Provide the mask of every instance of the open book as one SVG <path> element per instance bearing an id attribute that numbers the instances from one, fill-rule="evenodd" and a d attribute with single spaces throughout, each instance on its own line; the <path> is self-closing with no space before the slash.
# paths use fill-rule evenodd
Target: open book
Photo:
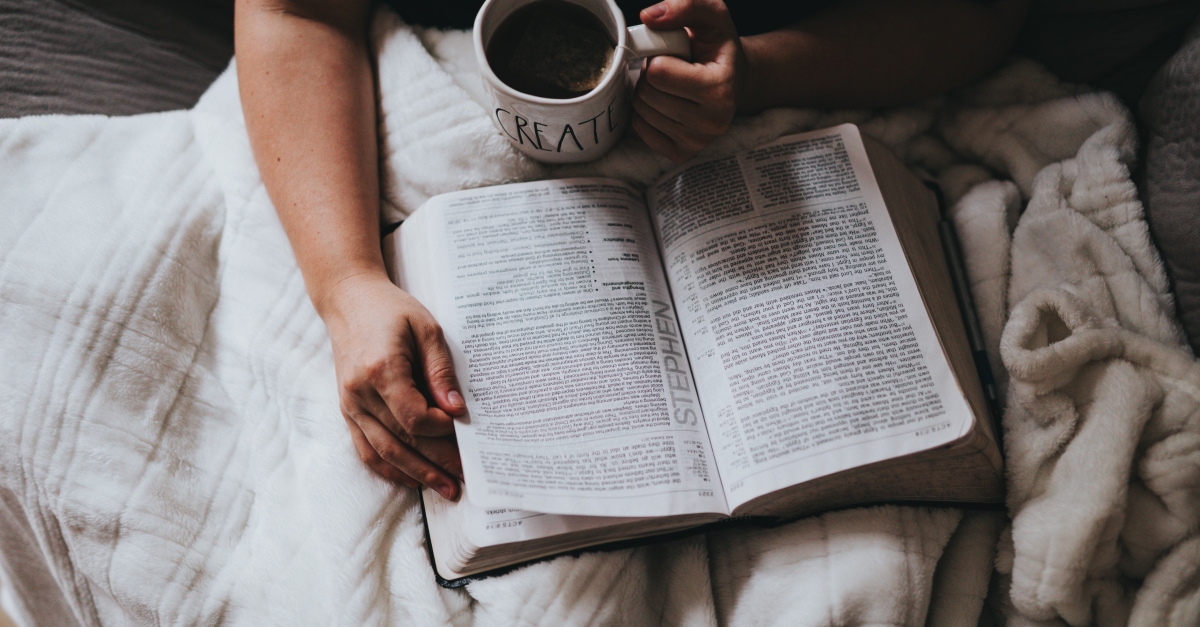
<path id="1" fill-rule="evenodd" d="M 1002 460 L 939 237 L 936 199 L 895 156 L 848 125 L 783 138 L 735 156 L 691 163 L 661 178 L 644 193 L 617 180 L 591 178 L 542 181 L 455 192 L 431 198 L 385 244 L 398 283 L 427 306 L 443 327 L 470 414 L 455 424 L 466 477 L 464 498 L 453 504 L 427 489 L 422 493 L 434 563 L 440 578 L 451 580 L 566 551 L 689 528 L 729 517 L 788 519 L 830 508 L 877 501 L 1001 502 Z"/>

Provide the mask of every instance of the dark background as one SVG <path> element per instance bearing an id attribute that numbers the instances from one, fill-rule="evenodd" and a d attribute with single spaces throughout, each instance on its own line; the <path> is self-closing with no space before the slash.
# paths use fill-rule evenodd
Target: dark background
<path id="1" fill-rule="evenodd" d="M 0 0 L 0 118 L 52 113 L 94 113 L 121 115 L 190 107 L 228 63 L 233 53 L 233 0 Z M 1029 19 L 1017 43 L 1017 53 L 1039 60 L 1064 79 L 1115 91 L 1133 109 L 1153 74 L 1179 46 L 1185 30 L 1200 11 L 1200 1 L 1184 0 L 1036 0 Z"/>

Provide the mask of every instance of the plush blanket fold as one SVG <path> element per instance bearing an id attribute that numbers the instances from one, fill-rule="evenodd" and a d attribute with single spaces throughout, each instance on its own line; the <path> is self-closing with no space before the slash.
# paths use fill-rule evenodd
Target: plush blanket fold
<path id="1" fill-rule="evenodd" d="M 1200 417 L 1200 368 L 1182 343 L 1166 283 L 1127 173 L 1134 140 L 1127 113 L 1109 96 L 1065 86 L 1032 64 L 1013 62 L 971 90 L 919 105 L 875 112 L 772 111 L 738 121 L 707 151 L 714 154 L 745 148 L 785 134 L 850 121 L 895 150 L 915 169 L 938 180 L 950 198 L 995 368 L 1010 380 L 1006 417 L 1012 522 L 997 514 L 888 506 L 830 513 L 773 529 L 728 531 L 637 549 L 559 558 L 452 591 L 436 587 L 427 558 L 415 495 L 375 478 L 355 457 L 338 412 L 330 347 L 253 162 L 231 67 L 193 110 L 124 118 L 52 117 L 0 120 L 0 578 L 3 607 L 25 624 L 670 625 L 973 625 L 987 601 L 1013 624 L 1190 625 L 1200 604 Z M 437 192 L 543 177 L 594 174 L 646 184 L 670 165 L 631 136 L 594 164 L 546 169 L 514 152 L 492 128 L 482 107 L 467 34 L 414 31 L 384 10 L 372 30 L 378 62 L 386 221 L 401 218 Z"/>

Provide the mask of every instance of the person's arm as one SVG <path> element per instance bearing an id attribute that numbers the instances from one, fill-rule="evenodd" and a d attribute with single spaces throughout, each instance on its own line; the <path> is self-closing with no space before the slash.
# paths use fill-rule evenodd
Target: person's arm
<path id="1" fill-rule="evenodd" d="M 760 35 L 739 38 L 722 0 L 667 0 L 642 11 L 641 20 L 655 30 L 686 27 L 692 32 L 693 64 L 666 55 L 652 59 L 637 87 L 633 128 L 657 152 L 679 162 L 688 159 L 727 129 L 735 113 L 753 113 L 770 107 L 876 107 L 913 101 L 963 84 L 985 74 L 1005 57 L 1024 19 L 1029 0 L 847 0 L 796 24 Z"/>
<path id="2" fill-rule="evenodd" d="M 821 107 L 878 107 L 914 101 L 950 89 L 980 77 L 1004 60 L 1023 22 L 1029 0 L 985 2 L 977 0 L 849 0 L 787 28 L 742 39 L 748 70 L 740 111 L 753 112 L 772 107 L 800 104 Z"/>
<path id="3" fill-rule="evenodd" d="M 461 465 L 453 438 L 452 416 L 465 410 L 440 328 L 422 304 L 389 282 L 382 257 L 378 215 L 379 193 L 374 86 L 367 41 L 368 0 L 238 0 L 235 13 L 235 42 L 240 93 L 255 158 L 270 197 L 291 242 L 313 304 L 327 326 L 332 341 L 342 412 L 361 460 L 381 476 L 414 487 L 421 483 L 454 500 L 460 494 L 454 476 L 461 478 Z"/>

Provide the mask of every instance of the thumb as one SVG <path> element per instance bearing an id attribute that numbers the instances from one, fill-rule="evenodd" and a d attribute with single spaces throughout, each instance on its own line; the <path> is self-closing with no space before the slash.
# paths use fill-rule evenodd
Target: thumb
<path id="1" fill-rule="evenodd" d="M 451 355 L 440 326 L 434 325 L 422 333 L 415 334 L 422 369 L 429 391 L 438 407 L 451 416 L 461 415 L 466 409 L 464 399 L 459 391 L 457 379 Z"/>
<path id="2" fill-rule="evenodd" d="M 692 31 L 694 37 L 707 42 L 713 42 L 737 37 L 737 32 L 725 3 L 721 0 L 665 0 L 640 11 L 640 18 L 645 25 L 656 30 L 687 28 Z"/>

